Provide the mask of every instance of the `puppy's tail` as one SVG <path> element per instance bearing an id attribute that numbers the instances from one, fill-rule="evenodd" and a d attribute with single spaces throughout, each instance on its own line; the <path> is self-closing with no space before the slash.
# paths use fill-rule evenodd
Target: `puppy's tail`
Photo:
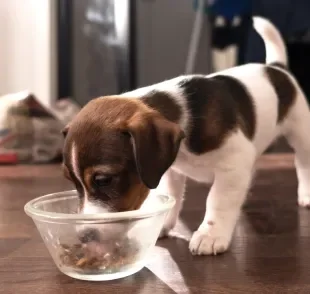
<path id="1" fill-rule="evenodd" d="M 268 20 L 264 18 L 256 15 L 253 19 L 253 25 L 256 31 L 261 37 L 265 43 L 266 57 L 266 63 L 272 65 L 287 68 L 288 64 L 286 47 L 280 33 L 276 27 Z"/>

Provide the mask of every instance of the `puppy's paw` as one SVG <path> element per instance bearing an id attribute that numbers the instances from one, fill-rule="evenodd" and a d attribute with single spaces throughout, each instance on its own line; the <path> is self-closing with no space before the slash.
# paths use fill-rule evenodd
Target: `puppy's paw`
<path id="1" fill-rule="evenodd" d="M 308 208 L 310 209 L 310 194 L 304 193 L 300 194 L 299 193 L 298 202 L 299 206 L 303 207 Z"/>
<path id="2" fill-rule="evenodd" d="M 207 232 L 209 231 L 196 231 L 193 235 L 190 242 L 189 247 L 190 250 L 193 255 L 217 255 L 217 254 L 225 252 L 228 248 L 229 247 L 230 239 L 225 236 L 212 236 Z"/>

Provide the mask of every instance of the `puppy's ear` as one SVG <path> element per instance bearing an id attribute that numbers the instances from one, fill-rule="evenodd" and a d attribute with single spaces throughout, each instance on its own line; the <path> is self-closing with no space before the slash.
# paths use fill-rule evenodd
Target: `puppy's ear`
<path id="1" fill-rule="evenodd" d="M 127 126 L 127 132 L 130 133 L 137 170 L 142 181 L 148 188 L 153 189 L 157 187 L 162 176 L 175 160 L 178 152 L 181 141 L 184 137 L 184 133 L 177 124 L 169 121 L 157 114 L 146 114 L 140 115 L 138 114 L 130 120 Z"/>

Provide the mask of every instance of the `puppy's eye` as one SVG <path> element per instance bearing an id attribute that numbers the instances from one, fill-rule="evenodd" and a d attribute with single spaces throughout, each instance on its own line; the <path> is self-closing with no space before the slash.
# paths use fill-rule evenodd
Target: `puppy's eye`
<path id="1" fill-rule="evenodd" d="M 96 174 L 92 177 L 92 181 L 97 187 L 101 188 L 99 187 L 104 187 L 109 186 L 112 182 L 113 178 L 112 176 L 108 176 L 100 174 Z"/>

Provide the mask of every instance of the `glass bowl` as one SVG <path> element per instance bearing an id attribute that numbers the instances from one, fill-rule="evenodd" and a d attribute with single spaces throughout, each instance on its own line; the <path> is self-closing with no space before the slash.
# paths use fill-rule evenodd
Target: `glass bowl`
<path id="1" fill-rule="evenodd" d="M 84 280 L 99 281 L 118 279 L 134 274 L 143 268 L 146 264 L 150 250 L 154 247 L 163 225 L 167 214 L 175 204 L 174 198 L 168 195 L 150 194 L 139 210 L 133 211 L 93 214 L 78 214 L 78 196 L 76 191 L 67 191 L 46 195 L 35 199 L 25 204 L 25 211 L 33 220 L 46 246 L 59 270 L 70 277 Z M 89 239 L 85 238 L 89 234 Z"/>

